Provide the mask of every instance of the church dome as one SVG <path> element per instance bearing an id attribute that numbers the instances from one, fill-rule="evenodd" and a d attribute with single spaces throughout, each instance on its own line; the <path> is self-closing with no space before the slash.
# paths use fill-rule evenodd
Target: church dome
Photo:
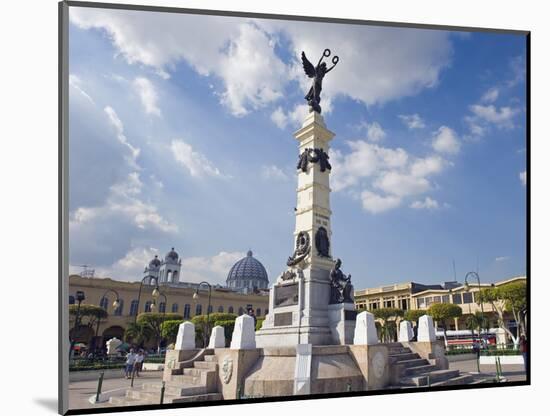
<path id="1" fill-rule="evenodd" d="M 151 260 L 149 264 L 149 268 L 155 268 L 159 267 L 161 263 L 156 254 L 154 258 L 154 259 Z"/>
<path id="2" fill-rule="evenodd" d="M 246 257 L 242 258 L 233 265 L 230 270 L 227 277 L 227 286 L 239 289 L 246 288 L 266 288 L 269 282 L 267 273 L 265 268 L 260 261 L 253 257 L 253 253 L 249 250 Z"/>
<path id="3" fill-rule="evenodd" d="M 178 261 L 179 257 L 178 253 L 174 250 L 174 247 L 172 247 L 171 251 L 166 254 L 165 258 L 165 262 L 167 263 L 176 264 Z"/>

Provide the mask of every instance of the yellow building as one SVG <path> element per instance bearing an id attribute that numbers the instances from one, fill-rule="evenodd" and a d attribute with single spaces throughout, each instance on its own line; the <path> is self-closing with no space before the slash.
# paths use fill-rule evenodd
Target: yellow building
<path id="1" fill-rule="evenodd" d="M 477 283 L 471 282 L 466 288 L 464 284 L 456 282 L 446 282 L 442 284 L 427 285 L 411 282 L 388 285 L 355 291 L 355 304 L 358 311 L 367 310 L 371 311 L 380 308 L 396 308 L 404 310 L 427 310 L 433 303 L 452 303 L 461 306 L 464 317 L 455 318 L 454 324 L 447 329 L 454 330 L 467 329 L 465 323 L 465 316 L 482 311 L 486 314 L 492 324 L 496 322 L 496 316 L 490 304 L 478 305 L 475 301 L 476 293 L 481 289 L 495 286 L 499 286 L 516 281 L 526 281 L 526 276 L 518 276 L 493 283 L 482 283 L 479 287 Z M 515 323 L 511 317 L 505 316 L 509 326 L 513 327 Z"/>
<path id="2" fill-rule="evenodd" d="M 135 316 L 139 313 L 152 311 L 181 314 L 186 319 L 207 313 L 208 301 L 208 290 L 206 285 L 202 285 L 196 300 L 193 296 L 198 285 L 181 283 L 177 285 L 161 283 L 159 287 L 160 295 L 155 298 L 152 294 L 155 285 L 143 284 L 139 304 L 138 297 L 141 281 L 131 282 L 119 281 L 107 278 L 82 277 L 78 275 L 70 275 L 69 280 L 69 304 L 76 304 L 76 291 L 83 291 L 85 298 L 81 305 L 99 305 L 107 311 L 108 317 L 92 328 L 83 327 L 78 331 L 74 331 L 74 317 L 70 318 L 69 328 L 76 342 L 82 342 L 88 345 L 104 345 L 104 341 L 114 337 L 122 339 L 128 324 L 134 322 Z M 268 312 L 268 300 L 267 291 L 259 290 L 255 293 L 240 293 L 228 288 L 212 286 L 210 313 L 220 312 L 231 313 L 241 315 L 249 308 L 253 308 L 258 318 L 263 318 Z M 120 306 L 114 311 L 113 304 L 118 294 Z"/>

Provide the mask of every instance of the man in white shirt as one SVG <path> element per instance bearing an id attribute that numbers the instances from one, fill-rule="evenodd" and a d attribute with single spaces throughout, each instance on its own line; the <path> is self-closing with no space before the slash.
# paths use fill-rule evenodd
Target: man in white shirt
<path id="1" fill-rule="evenodd" d="M 133 348 L 131 348 L 126 356 L 125 375 L 128 380 L 131 376 L 134 366 L 136 358 L 136 354 L 134 352 Z"/>
<path id="2" fill-rule="evenodd" d="M 140 377 L 140 372 L 142 369 L 144 358 L 145 357 L 144 354 L 143 350 L 140 349 L 138 353 L 135 358 L 134 369 L 135 373 L 137 377 Z"/>

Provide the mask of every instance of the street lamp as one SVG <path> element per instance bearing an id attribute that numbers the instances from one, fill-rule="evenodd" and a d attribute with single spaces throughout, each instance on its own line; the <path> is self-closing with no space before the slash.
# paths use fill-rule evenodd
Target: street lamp
<path id="1" fill-rule="evenodd" d="M 144 283 L 146 279 L 154 279 L 155 281 L 155 287 L 152 292 L 152 296 L 155 298 L 159 296 L 159 282 L 157 277 L 151 276 L 145 276 L 141 281 L 139 290 L 138 294 L 137 305 L 137 309 L 136 313 L 134 317 L 134 323 L 138 322 L 137 321 L 137 316 L 139 313 L 139 307 L 142 289 Z"/>
<path id="2" fill-rule="evenodd" d="M 74 337 L 76 336 L 76 332 L 77 332 L 80 325 L 80 312 L 81 304 L 85 299 L 85 294 L 84 292 L 79 290 L 75 294 L 75 298 L 78 303 L 77 310 L 75 318 L 75 322 L 73 330 L 73 337 L 71 340 L 69 355 L 69 358 L 71 358 L 74 347 L 75 341 Z"/>
<path id="3" fill-rule="evenodd" d="M 211 306 L 211 297 L 212 287 L 208 282 L 204 281 L 203 281 L 198 284 L 198 285 L 193 295 L 193 299 L 195 300 L 199 299 L 199 292 L 201 285 L 206 284 L 209 292 L 208 297 L 207 315 L 206 322 L 206 329 L 203 334 L 203 344 L 206 349 L 207 344 L 206 341 L 208 340 L 210 331 L 210 326 L 209 317 Z"/>
<path id="4" fill-rule="evenodd" d="M 163 316 L 161 326 L 163 322 L 164 324 L 166 314 L 167 298 L 165 294 L 161 292 L 157 291 L 155 298 L 157 298 L 161 295 L 164 299 L 164 308 L 162 312 Z M 160 345 L 162 337 L 159 333 L 159 338 L 157 347 L 157 351 L 160 355 Z M 153 312 L 156 307 L 156 300 L 153 300 L 153 301 L 150 307 Z M 159 306 L 159 312 L 160 310 L 160 304 Z"/>
<path id="5" fill-rule="evenodd" d="M 479 335 L 479 343 L 481 344 L 482 335 L 483 327 L 485 323 L 485 318 L 483 306 L 483 302 L 481 299 L 481 285 L 480 278 L 477 272 L 471 271 L 466 274 L 464 286 L 466 291 L 470 291 L 470 285 L 468 282 L 468 278 L 472 277 L 476 279 L 478 288 L 478 296 L 480 300 L 481 316 L 481 329 Z M 478 354 L 478 373 L 479 371 L 479 352 Z M 488 331 L 488 328 L 486 328 L 486 335 Z M 474 297 L 473 293 L 471 297 Z M 481 348 L 481 345 L 478 346 Z"/>
<path id="6" fill-rule="evenodd" d="M 116 310 L 120 305 L 120 297 L 117 291 L 113 289 L 107 289 L 103 295 L 100 299 L 100 307 L 102 302 L 102 301 L 109 292 L 113 292 L 116 296 L 115 300 L 112 305 L 114 310 Z M 97 340 L 99 335 L 98 335 L 100 324 L 101 318 L 102 317 L 98 316 L 96 328 L 95 340 Z M 95 356 L 95 351 L 97 347 L 94 342 L 94 354 Z M 105 309 L 106 313 L 107 311 L 107 306 Z"/>

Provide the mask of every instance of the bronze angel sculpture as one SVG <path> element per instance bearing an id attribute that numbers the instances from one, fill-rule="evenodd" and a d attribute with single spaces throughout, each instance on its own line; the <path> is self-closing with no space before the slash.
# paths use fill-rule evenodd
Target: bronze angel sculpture
<path id="1" fill-rule="evenodd" d="M 332 61 L 333 65 L 329 68 L 327 68 L 327 64 L 323 62 L 323 58 L 327 58 L 331 55 L 331 51 L 327 47 L 324 51 L 318 63 L 315 67 L 313 65 L 307 58 L 303 50 L 301 55 L 302 63 L 305 72 L 308 77 L 313 78 L 313 82 L 311 87 L 305 98 L 308 102 L 310 112 L 317 111 L 320 115 L 321 111 L 320 103 L 321 99 L 320 95 L 322 88 L 322 82 L 325 75 L 335 67 L 339 60 L 339 56 L 333 56 Z"/>

